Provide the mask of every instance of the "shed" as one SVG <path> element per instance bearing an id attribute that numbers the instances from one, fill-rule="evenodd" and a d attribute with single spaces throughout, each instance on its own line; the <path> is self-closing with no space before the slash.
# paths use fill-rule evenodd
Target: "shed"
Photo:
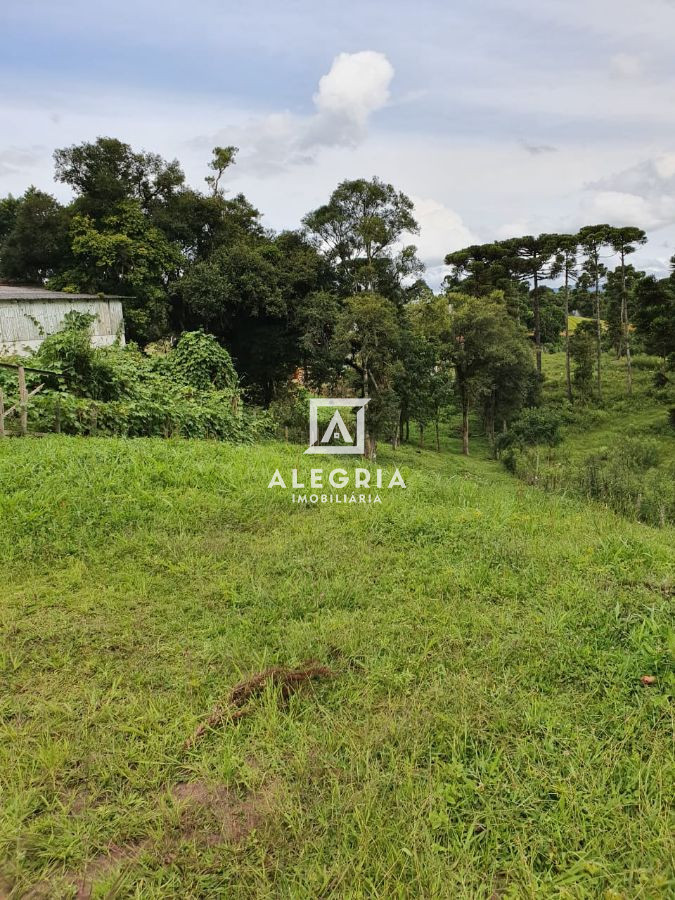
<path id="1" fill-rule="evenodd" d="M 0 284 L 0 355 L 26 355 L 38 348 L 46 336 L 55 333 L 62 327 L 66 314 L 71 311 L 93 314 L 95 318 L 92 328 L 92 344 L 96 347 L 111 346 L 118 337 L 124 344 L 124 324 L 121 298 L 96 294 L 72 293 L 53 291 L 38 287 Z"/>

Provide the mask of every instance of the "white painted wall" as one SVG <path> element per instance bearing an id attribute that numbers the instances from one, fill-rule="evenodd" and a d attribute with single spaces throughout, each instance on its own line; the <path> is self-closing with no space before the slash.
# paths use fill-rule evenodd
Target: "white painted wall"
<path id="1" fill-rule="evenodd" d="M 119 333 L 121 344 L 125 344 L 122 307 L 120 300 L 95 299 L 43 300 L 32 299 L 6 300 L 0 299 L 0 355 L 27 355 L 32 351 L 37 350 L 46 336 L 61 329 L 66 314 L 72 310 L 95 315 L 96 319 L 92 326 L 92 345 L 98 347 L 111 346 Z"/>

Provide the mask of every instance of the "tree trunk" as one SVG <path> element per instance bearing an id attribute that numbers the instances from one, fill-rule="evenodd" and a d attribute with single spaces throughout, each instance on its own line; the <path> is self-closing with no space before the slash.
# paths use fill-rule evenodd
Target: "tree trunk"
<path id="1" fill-rule="evenodd" d="M 409 422 L 409 418 L 406 418 L 405 425 L 405 442 L 409 442 L 410 435 Z"/>
<path id="2" fill-rule="evenodd" d="M 566 377 L 566 384 L 567 396 L 570 403 L 574 402 L 573 401 L 571 378 L 570 351 L 569 342 L 569 273 L 568 268 L 566 265 L 565 274 L 564 299 L 565 325 L 565 355 Z"/>
<path id="3" fill-rule="evenodd" d="M 629 327 L 627 304 L 627 295 L 625 269 L 625 251 L 622 247 L 621 255 L 622 290 L 621 311 L 621 336 L 626 355 L 627 373 L 627 392 L 630 397 L 632 394 L 632 375 L 630 346 Z"/>
<path id="4" fill-rule="evenodd" d="M 421 448 L 424 448 L 424 425 L 420 423 L 419 429 L 420 431 L 419 444 Z"/>
<path id="5" fill-rule="evenodd" d="M 595 283 L 595 306 L 596 328 L 596 343 L 597 365 L 597 380 L 598 400 L 602 401 L 601 368 L 601 340 L 602 334 L 600 314 L 599 277 L 596 274 Z"/>
<path id="6" fill-rule="evenodd" d="M 435 421 L 436 444 L 436 448 L 439 453 L 440 451 L 440 446 L 439 427 L 439 423 L 437 418 Z"/>
<path id="7" fill-rule="evenodd" d="M 494 455 L 495 437 L 496 400 L 496 390 L 494 387 L 491 392 L 490 402 L 486 422 L 486 432 Z"/>
<path id="8" fill-rule="evenodd" d="M 534 335 L 536 358 L 536 365 L 538 374 L 541 374 L 542 368 L 541 341 L 540 316 L 540 311 L 538 289 L 538 276 L 536 271 L 533 278 L 533 301 L 534 323 Z"/>
<path id="9" fill-rule="evenodd" d="M 462 398 L 462 454 L 468 456 L 469 454 L 469 405 L 468 398 L 464 395 Z"/>

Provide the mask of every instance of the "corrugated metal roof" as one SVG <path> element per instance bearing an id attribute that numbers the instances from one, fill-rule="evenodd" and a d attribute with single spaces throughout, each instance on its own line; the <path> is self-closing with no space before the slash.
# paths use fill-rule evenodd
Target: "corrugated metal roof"
<path id="1" fill-rule="evenodd" d="M 74 293 L 59 291 L 54 291 L 34 286 L 27 286 L 4 284 L 0 283 L 0 300 L 72 300 L 76 299 L 83 300 L 97 300 L 101 299 L 102 295 L 96 294 Z M 121 297 L 110 295 L 105 295 L 105 299 L 123 299 Z"/>

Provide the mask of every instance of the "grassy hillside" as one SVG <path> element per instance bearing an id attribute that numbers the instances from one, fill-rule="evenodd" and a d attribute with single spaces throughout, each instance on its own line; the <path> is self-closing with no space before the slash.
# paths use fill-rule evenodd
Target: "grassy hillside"
<path id="1" fill-rule="evenodd" d="M 675 380 L 671 371 L 667 385 L 657 387 L 654 380 L 663 363 L 655 357 L 636 356 L 633 367 L 633 393 L 627 396 L 625 361 L 608 354 L 602 355 L 603 400 L 600 404 L 594 399 L 569 406 L 565 392 L 565 353 L 552 353 L 543 356 L 544 381 L 542 395 L 542 408 L 553 412 L 562 424 L 562 444 L 554 448 L 529 448 L 515 458 L 514 469 L 518 475 L 529 483 L 557 491 L 593 498 L 628 517 L 639 519 L 653 525 L 675 521 L 675 432 L 668 419 L 669 408 L 675 404 Z M 479 452 L 486 452 L 479 444 Z"/>
<path id="2" fill-rule="evenodd" d="M 0 442 L 1 671 L 0 846 L 4 891 L 13 897 L 232 897 L 440 896 L 445 897 L 672 897 L 673 875 L 668 809 L 672 778 L 669 647 L 672 653 L 672 529 L 655 530 L 620 518 L 599 507 L 534 490 L 504 473 L 499 464 L 410 449 L 382 455 L 381 466 L 400 465 L 408 488 L 382 492 L 382 505 L 297 506 L 286 491 L 266 489 L 274 469 L 309 468 L 300 448 L 276 445 L 248 449 L 213 443 L 54 437 Z M 233 686 L 272 665 L 298 667 L 310 659 L 332 670 L 285 699 L 284 684 L 249 682 L 247 703 L 227 702 Z M 211 723 L 193 744 L 189 739 L 211 715 Z"/>

